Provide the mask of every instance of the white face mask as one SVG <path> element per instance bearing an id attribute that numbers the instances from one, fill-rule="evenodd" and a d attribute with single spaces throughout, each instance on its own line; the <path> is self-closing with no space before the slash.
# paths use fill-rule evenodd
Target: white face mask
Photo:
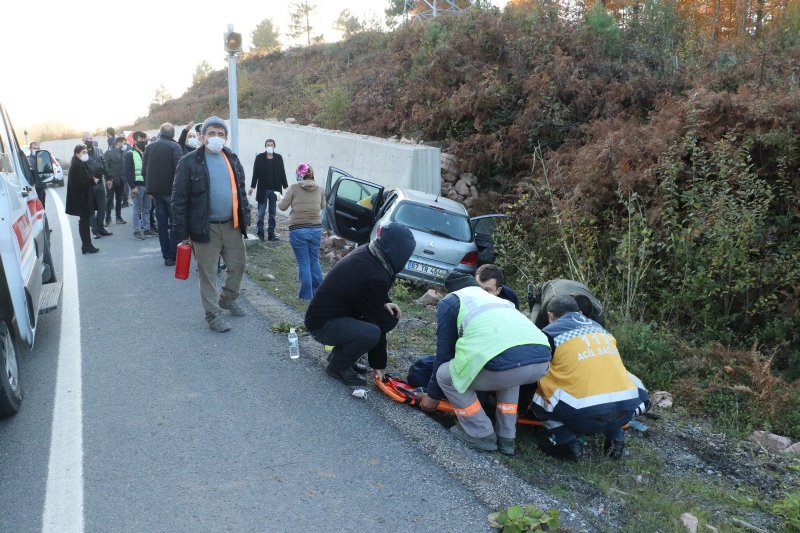
<path id="1" fill-rule="evenodd" d="M 272 147 L 266 147 L 266 153 L 269 154 L 273 154 L 274 152 L 274 148 Z"/>
<path id="2" fill-rule="evenodd" d="M 195 137 L 191 137 L 187 139 L 186 143 L 189 147 L 193 148 L 197 148 L 200 144 L 197 138 Z"/>
<path id="3" fill-rule="evenodd" d="M 219 153 L 222 151 L 225 141 L 222 137 L 210 137 L 207 141 L 207 148 L 213 153 Z"/>
<path id="4" fill-rule="evenodd" d="M 90 159 L 89 158 L 88 154 L 81 154 L 79 157 L 80 160 L 84 162 L 86 162 Z"/>

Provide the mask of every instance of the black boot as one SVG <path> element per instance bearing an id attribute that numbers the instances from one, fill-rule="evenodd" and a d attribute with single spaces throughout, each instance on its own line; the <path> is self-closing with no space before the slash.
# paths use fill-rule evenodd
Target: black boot
<path id="1" fill-rule="evenodd" d="M 335 378 L 350 386 L 363 386 L 367 384 L 365 379 L 350 368 L 343 370 L 338 370 L 332 367 L 329 363 L 324 370 L 330 376 Z"/>
<path id="2" fill-rule="evenodd" d="M 604 454 L 614 460 L 617 460 L 621 459 L 624 453 L 624 441 L 621 440 L 617 441 L 606 439 L 603 448 Z"/>

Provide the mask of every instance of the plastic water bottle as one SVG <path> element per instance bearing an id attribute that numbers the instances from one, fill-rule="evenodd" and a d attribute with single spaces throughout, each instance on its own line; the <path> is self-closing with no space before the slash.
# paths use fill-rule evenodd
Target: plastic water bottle
<path id="1" fill-rule="evenodd" d="M 291 328 L 288 335 L 289 355 L 291 359 L 295 359 L 299 358 L 299 339 L 297 334 L 295 328 Z"/>

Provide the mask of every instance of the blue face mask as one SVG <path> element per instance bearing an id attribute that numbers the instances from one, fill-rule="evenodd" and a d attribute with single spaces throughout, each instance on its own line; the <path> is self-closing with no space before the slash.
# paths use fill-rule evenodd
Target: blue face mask
<path id="1" fill-rule="evenodd" d="M 222 150 L 225 143 L 225 139 L 218 137 L 210 137 L 207 141 L 207 149 L 213 153 L 220 153 Z"/>

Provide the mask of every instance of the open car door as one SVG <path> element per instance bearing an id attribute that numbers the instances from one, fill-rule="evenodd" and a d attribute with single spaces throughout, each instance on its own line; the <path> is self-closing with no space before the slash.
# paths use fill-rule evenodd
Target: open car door
<path id="1" fill-rule="evenodd" d="M 358 179 L 343 171 L 334 167 L 329 167 L 326 185 L 326 202 L 325 213 L 328 225 L 335 234 L 358 244 L 363 244 L 367 243 L 383 198 L 384 187 L 370 182 Z"/>
<path id="2" fill-rule="evenodd" d="M 478 250 L 478 266 L 485 264 L 494 263 L 496 258 L 496 253 L 494 249 L 494 236 L 497 226 L 506 216 L 502 214 L 489 214 L 470 218 L 470 224 L 472 228 L 474 240 Z"/>

